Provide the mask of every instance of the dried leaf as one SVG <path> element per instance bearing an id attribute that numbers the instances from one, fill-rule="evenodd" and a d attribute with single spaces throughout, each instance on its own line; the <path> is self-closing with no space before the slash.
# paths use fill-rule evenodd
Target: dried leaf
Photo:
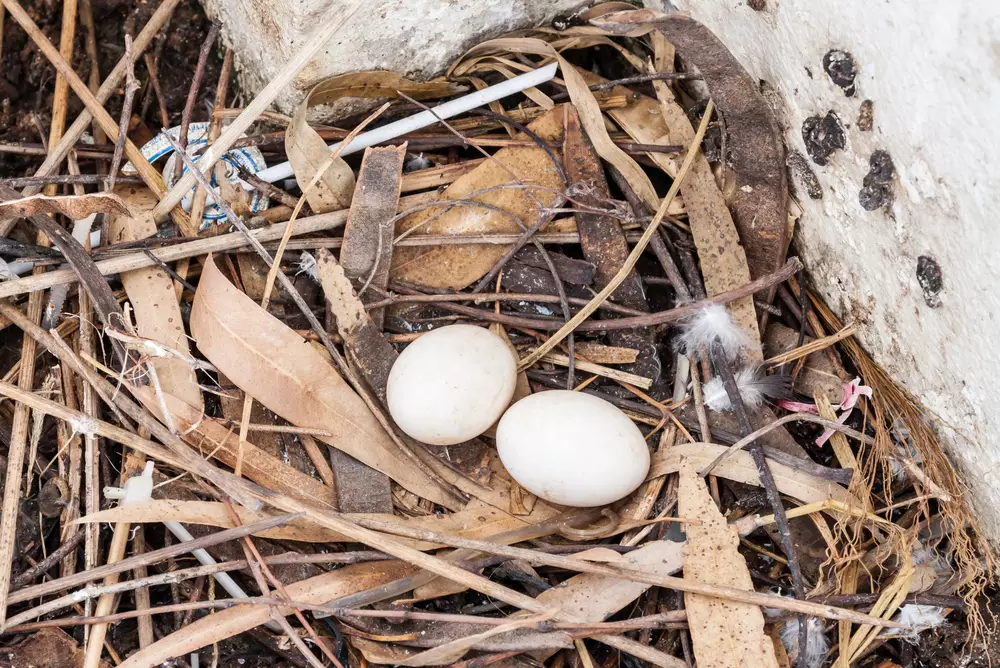
<path id="1" fill-rule="evenodd" d="M 170 500 L 160 500 L 115 507 L 80 518 L 77 522 L 83 523 L 128 521 L 134 523 L 151 523 L 168 521 L 228 528 L 232 528 L 233 524 L 224 504 L 214 502 Z M 391 518 L 410 527 L 449 533 L 472 539 L 487 539 L 497 534 L 527 526 L 524 522 L 488 506 L 482 505 L 454 513 L 430 515 L 403 519 L 391 515 L 366 513 L 344 513 L 349 518 Z M 351 542 L 344 535 L 317 525 L 304 518 L 299 518 L 280 526 L 255 534 L 261 537 L 314 543 Z M 234 506 L 242 524 L 249 524 L 264 519 L 270 515 Z M 402 542 L 421 550 L 438 549 L 440 545 L 426 541 L 398 538 Z"/>
<path id="2" fill-rule="evenodd" d="M 151 668 L 173 657 L 185 655 L 268 622 L 273 608 L 266 606 L 249 604 L 236 606 L 201 618 L 128 657 L 118 668 Z M 286 586 L 289 597 L 298 602 L 321 605 L 333 600 L 414 574 L 416 568 L 402 561 L 382 561 L 352 565 Z M 279 609 L 282 614 L 291 614 L 291 609 Z"/>
<path id="3" fill-rule="evenodd" d="M 315 348 L 236 289 L 222 274 L 210 257 L 206 262 L 192 308 L 191 327 L 200 351 L 221 371 L 270 410 L 296 425 L 331 432 L 333 436 L 318 438 L 382 472 L 413 493 L 451 508 L 455 505 L 452 497 L 400 452 L 365 404 Z"/>
<path id="4" fill-rule="evenodd" d="M 793 498 L 804 504 L 824 501 L 830 499 L 858 508 L 863 508 L 861 501 L 837 484 L 803 472 L 769 459 L 769 464 L 772 470 L 778 490 L 783 494 Z M 647 480 L 680 471 L 682 461 L 687 460 L 696 470 L 701 470 L 729 448 L 725 446 L 705 443 L 687 443 L 662 450 L 655 454 Z M 756 467 L 749 452 L 739 451 L 730 456 L 711 471 L 713 475 L 742 483 L 761 486 Z"/>
<path id="5" fill-rule="evenodd" d="M 13 668 L 81 668 L 84 664 L 85 652 L 72 637 L 59 628 L 43 628 L 17 645 L 3 649 L 2 654 L 4 661 L 3 665 Z M 98 668 L 107 668 L 109 664 L 100 660 Z"/>
<path id="6" fill-rule="evenodd" d="M 305 192 L 307 202 L 314 212 L 321 213 L 344 209 L 350 205 L 355 185 L 354 173 L 348 164 L 339 156 L 331 160 L 332 154 L 326 143 L 315 129 L 308 124 L 307 118 L 312 92 L 299 105 L 286 131 L 285 140 L 285 150 L 297 180 L 304 191 L 321 170 L 322 174 L 316 184 Z"/>
<path id="7" fill-rule="evenodd" d="M 744 558 L 738 551 L 739 537 L 734 528 L 730 527 L 710 496 L 705 482 L 688 461 L 682 460 L 678 492 L 679 517 L 692 522 L 685 527 L 687 539 L 684 548 L 684 578 L 693 581 L 753 591 L 753 582 Z M 778 668 L 772 641 L 765 632 L 763 614 L 759 606 L 686 593 L 685 600 L 693 649 L 699 666 L 707 668 Z"/>
<path id="8" fill-rule="evenodd" d="M 460 200 L 483 189 L 506 185 L 513 187 L 493 190 L 473 198 L 494 208 L 486 208 L 475 206 L 433 207 L 411 214 L 396 225 L 397 234 L 413 228 L 417 234 L 518 233 L 523 230 L 511 216 L 520 220 L 525 227 L 535 224 L 541 215 L 538 202 L 545 206 L 555 206 L 562 198 L 551 190 L 533 189 L 529 192 L 513 183 L 512 173 L 525 184 L 532 184 L 559 191 L 563 185 L 553 161 L 543 149 L 532 147 L 507 147 L 499 150 L 493 157 L 457 179 L 441 194 L 440 201 Z M 396 247 L 390 276 L 394 279 L 439 288 L 462 289 L 484 276 L 509 248 L 501 245 L 429 247 Z M 529 128 L 545 142 L 558 142 L 562 134 L 562 107 L 557 107 L 529 124 Z"/>
<path id="9" fill-rule="evenodd" d="M 102 192 L 83 195 L 49 196 L 41 194 L 0 202 L 0 218 L 26 217 L 38 214 L 62 214 L 73 220 L 80 220 L 97 213 L 113 213 L 121 215 L 130 215 L 126 204 L 115 194 Z"/>
<path id="10" fill-rule="evenodd" d="M 190 357 L 189 340 L 184 330 L 183 319 L 171 277 L 159 267 L 150 267 L 121 273 L 121 279 L 134 311 L 138 335 L 153 340 Z M 109 220 L 111 243 L 136 241 L 153 236 L 158 231 L 151 212 L 159 201 L 151 191 L 140 186 L 119 189 L 132 215 L 113 215 Z M 201 391 L 191 365 L 179 357 L 155 357 L 151 362 L 162 390 L 200 411 L 203 405 Z"/>
<path id="11" fill-rule="evenodd" d="M 418 100 L 445 97 L 461 93 L 466 90 L 465 86 L 442 80 L 435 80 L 424 82 L 415 82 L 390 71 L 364 71 L 348 73 L 331 77 L 316 85 L 310 92 L 311 105 L 330 104 L 340 99 L 349 97 L 373 99 L 386 98 L 399 98 L 401 92 L 414 99 Z"/>

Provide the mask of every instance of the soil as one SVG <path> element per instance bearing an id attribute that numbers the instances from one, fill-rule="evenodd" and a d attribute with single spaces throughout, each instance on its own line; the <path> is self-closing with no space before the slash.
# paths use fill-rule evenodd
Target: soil
<path id="1" fill-rule="evenodd" d="M 8 17 L 3 30 L 2 73 L 0 80 L 0 143 L 24 142 L 36 144 L 47 142 L 56 72 L 19 26 Z M 171 125 L 179 123 L 201 45 L 211 24 L 196 0 L 185 0 L 175 10 L 166 28 L 149 48 L 151 53 L 159 53 L 157 70 Z M 112 70 L 124 53 L 124 34 L 137 35 L 158 5 L 149 0 L 92 0 L 100 73 L 104 76 Z M 58 45 L 61 26 L 62 3 L 55 0 L 27 0 L 23 3 L 26 10 L 53 43 Z M 149 77 L 143 58 L 136 63 L 136 76 L 143 87 L 137 94 L 135 111 L 154 134 L 161 126 L 157 102 L 149 84 Z M 221 64 L 220 49 L 217 44 L 208 63 L 193 116 L 194 121 L 207 120 L 208 110 L 202 100 L 213 101 Z M 0 153 L 0 177 L 28 176 L 40 162 L 39 158 Z M 74 69 L 86 82 L 91 62 L 85 52 L 86 30 L 78 20 L 75 41 Z M 82 103 L 71 92 L 67 125 L 73 121 L 83 109 Z M 114 96 L 105 107 L 115 119 L 121 114 L 121 96 Z"/>

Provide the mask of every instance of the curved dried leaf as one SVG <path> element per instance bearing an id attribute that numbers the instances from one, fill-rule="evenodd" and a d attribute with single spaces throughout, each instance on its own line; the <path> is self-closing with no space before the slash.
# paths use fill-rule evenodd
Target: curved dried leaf
<path id="1" fill-rule="evenodd" d="M 202 618 L 140 650 L 119 664 L 119 668 L 152 668 L 171 658 L 188 654 L 204 647 L 249 630 L 269 621 L 271 608 L 267 606 L 247 604 L 233 607 Z M 289 597 L 299 602 L 318 605 L 416 573 L 416 568 L 402 561 L 381 561 L 349 566 L 286 586 Z M 291 614 L 291 609 L 278 609 L 283 614 Z"/>
<path id="2" fill-rule="evenodd" d="M 121 279 L 134 311 L 138 334 L 142 337 L 161 343 L 190 357 L 189 341 L 184 329 L 183 320 L 172 278 L 158 266 L 121 272 Z M 132 215 L 113 215 L 109 220 L 111 243 L 135 241 L 153 236 L 157 230 L 152 214 L 158 200 L 152 192 L 142 187 L 125 187 L 118 190 L 124 198 Z M 151 360 L 161 389 L 200 411 L 203 407 L 201 390 L 198 385 L 193 368 L 179 357 L 161 357 Z"/>
<path id="3" fill-rule="evenodd" d="M 285 150 L 297 180 L 305 192 L 307 202 L 314 212 L 323 213 L 349 208 L 355 186 L 355 177 L 353 171 L 342 158 L 333 156 L 325 141 L 307 122 L 307 116 L 311 101 L 311 93 L 298 107 L 286 131 L 285 140 Z M 320 171 L 322 173 L 317 183 L 311 188 L 305 190 Z"/>
<path id="4" fill-rule="evenodd" d="M 287 326 L 262 309 L 227 280 L 210 257 L 206 262 L 192 308 L 191 330 L 200 350 L 219 370 L 270 410 L 296 425 L 328 432 L 333 436 L 316 437 L 384 473 L 414 494 L 451 508 L 455 505 L 454 499 L 398 449 L 366 405 L 316 349 Z"/>
<path id="5" fill-rule="evenodd" d="M 797 470 L 769 458 L 769 462 L 778 490 L 782 493 L 803 503 L 812 503 L 832 499 L 853 507 L 862 508 L 864 504 L 840 485 Z M 694 468 L 701 470 L 729 448 L 725 446 L 707 443 L 687 443 L 660 450 L 654 457 L 647 480 L 679 471 L 683 460 L 687 460 Z M 749 452 L 740 451 L 731 455 L 712 470 L 713 475 L 742 483 L 761 486 L 756 467 Z"/>
<path id="6" fill-rule="evenodd" d="M 537 624 L 550 619 L 558 612 L 558 608 L 551 608 L 549 612 L 513 621 L 490 628 L 482 632 L 448 642 L 406 659 L 398 664 L 399 666 L 416 667 L 450 664 L 459 660 L 477 644 L 492 637 Z"/>
<path id="7" fill-rule="evenodd" d="M 415 234 L 517 233 L 523 230 L 512 216 L 520 220 L 525 227 L 535 224 L 543 213 L 539 208 L 539 202 L 546 207 L 556 205 L 562 198 L 553 191 L 537 189 L 530 192 L 518 187 L 491 190 L 474 199 L 491 207 L 459 206 L 449 209 L 444 206 L 431 207 L 408 216 L 397 223 L 396 234 L 417 227 Z M 506 245 L 461 246 L 396 247 L 390 275 L 393 279 L 438 288 L 462 289 L 484 276 L 509 249 Z M 483 189 L 515 183 L 512 173 L 524 183 L 561 191 L 562 182 L 557 169 L 549 155 L 539 147 L 506 147 L 468 173 L 458 178 L 441 195 L 441 201 L 459 200 Z M 527 126 L 544 141 L 558 142 L 562 137 L 563 113 L 561 106 L 543 114 Z"/>
<path id="8" fill-rule="evenodd" d="M 735 529 L 729 526 L 708 492 L 705 482 L 688 461 L 682 460 L 678 493 L 679 517 L 692 522 L 685 526 L 686 540 L 684 547 L 684 578 L 698 582 L 753 591 L 753 582 L 744 558 L 738 551 L 739 537 Z M 693 649 L 699 666 L 714 668 L 777 668 L 773 644 L 765 632 L 763 615 L 760 606 L 685 593 L 685 601 Z"/>
<path id="9" fill-rule="evenodd" d="M 125 203 L 115 194 L 102 192 L 82 195 L 48 196 L 41 194 L 0 202 L 0 218 L 26 217 L 38 214 L 62 214 L 73 220 L 80 220 L 97 213 L 114 213 L 122 215 L 129 215 L 129 211 Z"/>
<path id="10" fill-rule="evenodd" d="M 444 97 L 461 93 L 467 90 L 465 86 L 439 79 L 425 82 L 416 82 L 405 78 L 394 72 L 388 71 L 364 71 L 343 74 L 331 77 L 314 86 L 309 95 L 310 105 L 329 104 L 339 99 L 349 97 L 374 99 L 383 98 L 400 98 L 399 92 L 418 100 Z"/>

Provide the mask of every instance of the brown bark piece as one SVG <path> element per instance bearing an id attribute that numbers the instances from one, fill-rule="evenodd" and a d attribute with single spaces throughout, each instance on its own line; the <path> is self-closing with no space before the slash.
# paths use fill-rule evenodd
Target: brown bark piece
<path id="1" fill-rule="evenodd" d="M 585 205 L 595 208 L 606 207 L 611 198 L 602 167 L 593 148 L 582 129 L 578 115 L 572 107 L 568 107 L 565 119 L 564 167 L 575 198 Z M 625 235 L 614 218 L 580 211 L 575 215 L 583 254 L 595 267 L 595 287 L 602 290 L 624 265 L 630 251 Z M 656 380 L 660 377 L 661 365 L 654 341 L 654 334 L 652 328 L 637 328 L 633 330 L 616 331 L 608 333 L 608 341 L 615 346 L 639 350 L 637 363 L 627 366 L 627 371 Z M 642 311 L 649 311 L 641 280 L 634 270 L 611 295 L 610 301 Z"/>
<path id="2" fill-rule="evenodd" d="M 707 27 L 685 16 L 672 13 L 656 22 L 657 28 L 676 49 L 680 56 L 697 67 L 725 121 L 728 143 L 727 161 L 734 171 L 736 180 L 731 206 L 733 218 L 744 246 L 751 276 L 755 278 L 773 271 L 783 263 L 787 249 L 787 218 L 788 214 L 787 185 L 782 134 L 770 109 L 759 93 L 757 82 L 751 78 L 728 50 Z"/>
<path id="3" fill-rule="evenodd" d="M 370 280 L 372 287 L 385 289 L 388 285 L 390 267 L 392 259 L 394 226 L 389 222 L 396 215 L 402 180 L 402 172 L 406 151 L 406 142 L 399 147 L 369 148 L 365 151 L 347 221 L 340 256 L 340 262 L 355 288 L 359 291 Z M 371 319 L 380 331 L 384 317 L 384 308 L 370 312 Z M 382 296 L 376 291 L 370 290 L 361 294 L 364 302 L 376 300 Z"/>

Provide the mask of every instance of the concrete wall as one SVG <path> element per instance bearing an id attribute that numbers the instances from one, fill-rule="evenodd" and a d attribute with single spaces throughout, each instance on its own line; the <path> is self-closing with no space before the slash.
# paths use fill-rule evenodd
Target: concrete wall
<path id="1" fill-rule="evenodd" d="M 997 332 L 1000 304 L 1000 5 L 996 0 L 836 0 L 675 0 L 673 5 L 710 27 L 752 75 L 764 83 L 786 129 L 787 146 L 804 157 L 791 171 L 798 198 L 805 209 L 796 236 L 813 281 L 831 306 L 860 325 L 860 337 L 875 359 L 941 417 L 942 430 L 988 535 L 1000 541 L 1000 355 Z M 850 53 L 857 69 L 852 97 L 843 56 L 823 59 L 832 49 Z M 872 109 L 870 130 L 864 116 Z"/>

